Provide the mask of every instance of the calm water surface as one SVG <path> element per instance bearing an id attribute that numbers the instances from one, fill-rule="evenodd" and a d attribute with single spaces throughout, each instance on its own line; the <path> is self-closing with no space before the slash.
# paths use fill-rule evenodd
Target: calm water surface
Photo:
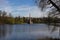
<path id="1" fill-rule="evenodd" d="M 16 24 L 14 25 L 6 25 L 2 26 L 3 27 L 5 27 L 6 33 L 4 37 L 2 36 L 0 39 L 3 40 L 36 40 L 38 38 L 43 38 L 48 36 L 49 37 L 58 38 L 59 37 L 59 33 L 58 29 L 52 33 L 51 34 L 51 30 L 48 30 L 48 28 L 46 24 Z M 0 26 L 1 28 L 1 25 Z M 3 31 L 3 28 L 2 29 Z"/>

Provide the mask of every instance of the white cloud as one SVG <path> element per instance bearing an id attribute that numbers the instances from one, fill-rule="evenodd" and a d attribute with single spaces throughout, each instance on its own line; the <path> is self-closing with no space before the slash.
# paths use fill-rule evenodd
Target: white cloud
<path id="1" fill-rule="evenodd" d="M 18 5 L 17 10 L 29 10 L 30 6 L 23 5 L 25 6 L 21 5 L 23 6 L 19 6 Z"/>
<path id="2" fill-rule="evenodd" d="M 0 7 L 5 7 L 6 5 L 6 7 L 10 5 L 9 2 L 10 1 L 4 0 L 0 0 Z"/>
<path id="3" fill-rule="evenodd" d="M 41 17 L 46 16 L 46 13 L 42 12 L 37 6 L 27 6 L 29 7 L 25 7 L 25 9 L 21 8 L 23 10 L 28 9 L 26 10 L 27 12 L 28 13 L 23 16 L 29 17 L 29 14 L 31 14 L 31 17 Z M 44 15 L 43 16 L 43 14 L 44 14 Z"/>
<path id="4" fill-rule="evenodd" d="M 23 16 L 29 17 L 27 16 L 29 16 L 29 12 L 30 13 L 32 17 L 42 17 L 43 15 L 43 13 L 44 13 L 45 17 L 46 15 L 47 14 L 43 12 L 41 12 L 41 10 L 36 6 L 30 6 L 26 5 L 16 6 L 17 7 L 11 6 L 12 5 L 8 2 L 10 1 L 4 0 L 0 0 L 0 9 L 3 10 L 4 10 L 9 13 L 13 13 L 11 14 L 15 16 L 20 16 L 18 15 Z"/>
<path id="5" fill-rule="evenodd" d="M 43 12 L 41 12 L 41 10 L 36 6 L 32 8 L 31 8 L 30 12 L 31 12 L 32 17 L 42 17 Z"/>
<path id="6" fill-rule="evenodd" d="M 0 0 L 0 10 L 2 10 L 8 12 L 8 13 L 12 11 L 12 9 L 8 0 Z"/>

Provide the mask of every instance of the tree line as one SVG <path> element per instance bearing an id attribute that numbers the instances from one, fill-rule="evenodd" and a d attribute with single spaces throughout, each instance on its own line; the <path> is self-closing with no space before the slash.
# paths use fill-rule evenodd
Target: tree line
<path id="1" fill-rule="evenodd" d="M 0 10 L 0 24 L 20 24 L 27 23 L 29 19 L 29 17 L 23 17 L 17 16 L 19 17 L 13 17 L 11 13 L 10 12 L 7 16 L 7 12 L 3 11 Z M 54 21 L 55 18 L 57 23 L 57 19 L 58 21 L 58 23 L 60 19 L 56 17 L 57 18 L 47 17 L 35 18 L 31 17 L 31 21 L 34 23 L 48 23 L 48 21 L 49 23 L 48 19 L 52 21 L 49 22 L 52 23 L 56 21 Z"/>
<path id="2" fill-rule="evenodd" d="M 21 18 L 19 17 L 21 16 L 15 17 L 13 17 L 10 12 L 7 16 L 7 12 L 3 11 L 0 10 L 0 24 L 18 24 L 23 23 L 23 19 Z"/>
<path id="3" fill-rule="evenodd" d="M 8 14 L 7 16 L 7 12 L 0 10 L 0 24 L 20 24 L 27 23 L 29 19 L 29 17 L 23 17 L 17 16 L 19 17 L 14 17 L 10 14 L 12 13 L 8 13 Z M 41 18 L 31 18 L 34 24 L 35 23 L 40 23 L 41 22 Z"/>

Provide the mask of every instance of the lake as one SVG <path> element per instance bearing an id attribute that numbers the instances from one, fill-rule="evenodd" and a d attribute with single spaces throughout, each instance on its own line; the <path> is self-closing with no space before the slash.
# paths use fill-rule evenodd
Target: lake
<path id="1" fill-rule="evenodd" d="M 0 40 L 36 40 L 37 38 L 45 38 L 45 37 L 59 38 L 59 31 L 58 31 L 58 28 L 57 27 L 55 31 L 51 33 L 51 30 L 48 30 L 48 25 L 45 24 L 15 24 L 15 25 L 8 25 L 8 24 L 5 24 L 5 25 L 0 25 L 0 29 L 3 30 L 3 26 L 5 31 L 7 31 L 5 32 L 5 35 L 0 37 Z M 52 29 L 52 28 L 51 28 Z M 2 35 L 2 34 L 1 35 Z"/>

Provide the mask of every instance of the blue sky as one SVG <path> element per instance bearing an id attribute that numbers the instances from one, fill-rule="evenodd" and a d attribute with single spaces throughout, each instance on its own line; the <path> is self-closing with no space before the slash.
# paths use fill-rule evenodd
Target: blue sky
<path id="1" fill-rule="evenodd" d="M 14 6 L 25 5 L 34 6 L 35 3 L 34 0 L 9 0 L 9 3 L 12 3 L 10 4 Z"/>
<path id="2" fill-rule="evenodd" d="M 41 12 L 41 11 L 38 7 L 38 5 L 37 7 L 34 1 L 35 0 L 0 0 L 0 10 L 6 11 L 9 15 L 9 13 L 13 14 L 11 15 L 15 17 L 17 16 L 21 16 L 24 17 L 22 16 L 28 17 L 29 16 L 29 12 L 30 13 L 32 17 L 42 17 L 44 15 L 42 14 L 46 12 Z"/>

